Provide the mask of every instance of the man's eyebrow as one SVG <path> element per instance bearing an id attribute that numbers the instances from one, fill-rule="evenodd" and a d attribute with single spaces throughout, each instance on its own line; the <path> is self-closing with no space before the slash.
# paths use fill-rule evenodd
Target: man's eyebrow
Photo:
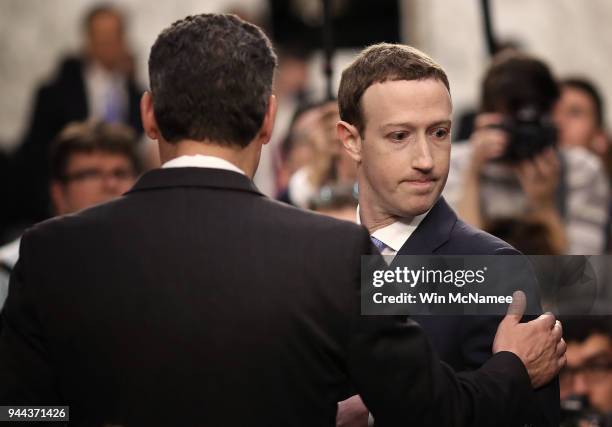
<path id="1" fill-rule="evenodd" d="M 610 358 L 609 352 L 603 349 L 587 357 L 584 363 L 584 364 L 595 363 L 600 361 L 601 360 L 606 360 Z"/>
<path id="2" fill-rule="evenodd" d="M 413 123 L 409 122 L 399 122 L 395 123 L 388 123 L 380 127 L 383 129 L 399 127 L 406 128 L 414 128 L 418 126 Z M 438 126 L 449 126 L 452 124 L 452 120 L 449 119 L 445 120 L 439 120 L 427 125 L 427 128 Z"/>

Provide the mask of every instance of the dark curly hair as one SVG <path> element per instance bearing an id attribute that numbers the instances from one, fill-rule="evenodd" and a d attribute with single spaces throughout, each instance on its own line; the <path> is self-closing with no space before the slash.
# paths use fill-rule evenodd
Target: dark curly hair
<path id="1" fill-rule="evenodd" d="M 174 23 L 159 35 L 151 50 L 149 60 L 149 75 L 155 115 L 160 130 L 165 140 L 171 143 L 182 139 L 205 140 L 219 144 L 245 146 L 255 137 L 261 126 L 268 106 L 277 59 L 269 40 L 260 28 L 230 14 L 202 14 L 187 17 Z"/>

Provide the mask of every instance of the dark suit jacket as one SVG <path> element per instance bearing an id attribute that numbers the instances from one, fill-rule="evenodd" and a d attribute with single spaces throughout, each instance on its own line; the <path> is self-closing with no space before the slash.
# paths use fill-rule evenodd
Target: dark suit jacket
<path id="1" fill-rule="evenodd" d="M 521 253 L 505 242 L 460 220 L 455 213 L 441 197 L 399 251 L 397 255 L 423 255 L 427 254 L 448 255 L 516 255 Z M 492 344 L 501 317 L 491 316 L 413 316 L 412 319 L 417 321 L 422 327 L 440 358 L 458 371 L 477 369 L 492 356 Z M 536 393 L 540 405 L 533 410 L 537 413 L 531 416 L 530 423 L 541 426 L 558 426 L 560 422 L 558 381 L 556 380 Z M 530 306 L 539 305 L 539 294 L 537 289 L 523 289 L 527 294 Z"/>
<path id="2" fill-rule="evenodd" d="M 13 174 L 19 184 L 13 196 L 15 200 L 13 204 L 16 208 L 10 217 L 14 221 L 39 221 L 50 217 L 50 202 L 48 194 L 49 146 L 61 130 L 70 122 L 84 120 L 89 116 L 88 103 L 83 72 L 84 62 L 81 58 L 70 57 L 63 61 L 55 78 L 38 89 L 34 98 L 31 119 L 24 138 L 15 155 Z M 142 132 L 139 107 L 142 90 L 132 79 L 128 79 L 126 90 L 128 97 L 128 109 L 125 123 L 134 129 L 139 136 Z"/>
<path id="3" fill-rule="evenodd" d="M 480 370 L 456 375 L 436 358 L 419 325 L 405 318 L 360 315 L 360 255 L 375 252 L 365 228 L 304 211 L 271 200 L 260 194 L 249 179 L 235 172 L 212 169 L 180 168 L 155 170 L 145 174 L 125 197 L 76 214 L 49 220 L 28 230 L 22 239 L 20 259 L 13 273 L 0 342 L 0 404 L 68 404 L 73 425 L 256 426 L 335 426 L 336 404 L 347 383 L 353 383 L 381 426 L 438 426 L 495 425 L 522 420 L 532 392 L 526 369 L 515 354 L 503 352 L 494 356 Z"/>

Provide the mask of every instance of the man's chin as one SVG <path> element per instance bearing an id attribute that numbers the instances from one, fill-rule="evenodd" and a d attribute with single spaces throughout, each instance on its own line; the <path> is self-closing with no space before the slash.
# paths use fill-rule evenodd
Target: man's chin
<path id="1" fill-rule="evenodd" d="M 432 193 L 427 194 L 406 196 L 408 197 L 407 203 L 403 203 L 400 209 L 399 209 L 402 213 L 401 217 L 412 217 L 420 215 L 425 213 L 431 209 L 438 199 L 438 194 Z"/>

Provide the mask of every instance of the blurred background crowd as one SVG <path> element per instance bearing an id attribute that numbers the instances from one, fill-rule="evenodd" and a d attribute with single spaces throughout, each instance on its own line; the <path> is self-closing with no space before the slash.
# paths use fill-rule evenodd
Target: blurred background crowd
<path id="1" fill-rule="evenodd" d="M 296 206 L 351 221 L 356 221 L 356 168 L 336 137 L 335 124 L 340 119 L 334 95 L 342 68 L 364 46 L 381 41 L 409 43 L 425 51 L 444 67 L 450 78 L 454 106 L 453 141 L 450 175 L 443 195 L 464 220 L 506 240 L 526 255 L 607 254 L 612 251 L 611 213 L 612 145 L 609 128 L 612 112 L 606 108 L 612 98 L 612 82 L 609 72 L 612 32 L 605 26 L 612 18 L 612 3 L 606 0 L 576 1 L 382 0 L 244 0 L 240 1 L 186 0 L 155 4 L 139 0 L 126 0 L 112 4 L 72 0 L 41 2 L 30 0 L 3 0 L 0 4 L 0 66 L 2 99 L 0 103 L 0 286 L 0 302 L 6 296 L 8 276 L 18 256 L 19 236 L 27 226 L 56 215 L 68 214 L 117 197 L 129 189 L 141 173 L 160 165 L 155 143 L 143 136 L 139 113 L 140 96 L 147 86 L 146 65 L 148 50 L 159 30 L 190 13 L 230 11 L 264 28 L 273 40 L 280 62 L 274 86 L 280 109 L 271 143 L 264 150 L 255 182 L 264 194 Z M 607 318 L 569 319 L 565 319 L 568 344 L 568 366 L 560 378 L 565 425 L 603 425 L 612 415 L 612 326 Z"/>

